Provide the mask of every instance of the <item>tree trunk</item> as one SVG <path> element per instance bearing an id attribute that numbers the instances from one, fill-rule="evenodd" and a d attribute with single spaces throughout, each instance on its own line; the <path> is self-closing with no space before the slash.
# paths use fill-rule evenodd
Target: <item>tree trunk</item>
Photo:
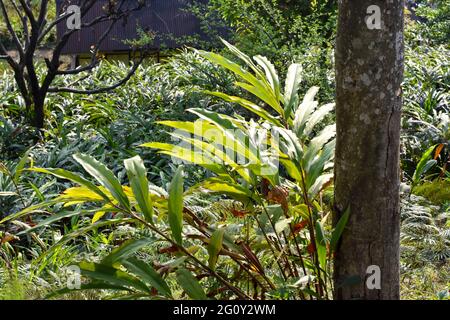
<path id="1" fill-rule="evenodd" d="M 337 102 L 337 142 L 335 164 L 335 205 L 334 224 L 349 207 L 350 217 L 337 249 L 334 274 L 335 299 L 399 299 L 399 156 L 401 108 L 402 104 L 401 89 L 403 74 L 403 16 L 404 0 L 340 0 L 339 10 L 336 58 Z M 372 5 L 379 7 L 381 21 L 378 28 L 376 12 L 377 8 Z"/>
<path id="2" fill-rule="evenodd" d="M 34 99 L 33 110 L 33 124 L 35 128 L 39 129 L 43 129 L 44 127 L 45 113 L 44 111 L 45 97 L 44 98 L 40 96 Z"/>

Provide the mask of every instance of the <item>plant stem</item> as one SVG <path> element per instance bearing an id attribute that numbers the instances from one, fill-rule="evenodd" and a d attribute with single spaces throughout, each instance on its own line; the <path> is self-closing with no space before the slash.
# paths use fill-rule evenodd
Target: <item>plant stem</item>
<path id="1" fill-rule="evenodd" d="M 203 263 L 198 259 L 190 253 L 190 252 L 168 237 L 163 233 L 156 228 L 154 226 L 138 216 L 134 213 L 129 211 L 128 213 L 135 219 L 142 223 L 147 227 L 175 246 L 194 261 L 204 269 L 208 273 L 216 278 L 237 295 L 241 299 L 253 300 L 253 299 L 239 289 L 231 284 L 225 279 L 216 272 Z"/>

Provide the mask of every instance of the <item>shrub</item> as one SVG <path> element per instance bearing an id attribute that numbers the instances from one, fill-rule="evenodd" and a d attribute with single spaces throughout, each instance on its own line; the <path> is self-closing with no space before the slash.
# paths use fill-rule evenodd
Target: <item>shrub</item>
<path id="1" fill-rule="evenodd" d="M 64 202 L 63 208 L 76 205 L 81 209 L 71 213 L 84 220 L 92 220 L 91 224 L 64 235 L 47 253 L 50 253 L 78 237 L 98 228 L 131 224 L 148 231 L 149 235 L 128 241 L 99 261 L 86 261 L 80 264 L 81 272 L 92 281 L 81 288 L 117 290 L 124 297 L 165 298 L 180 297 L 179 289 L 194 300 L 208 297 L 245 299 L 330 298 L 330 270 L 333 251 L 348 218 L 349 210 L 335 230 L 331 230 L 328 222 L 329 210 L 319 195 L 329 186 L 332 177 L 330 173 L 334 147 L 334 126 L 317 126 L 333 108 L 333 103 L 319 107 L 314 97 L 319 88 L 312 88 L 301 102 L 298 94 L 301 78 L 301 68 L 297 63 L 290 66 L 284 91 L 280 86 L 277 74 L 272 64 L 265 57 L 257 56 L 252 59 L 227 43 L 231 52 L 245 63 L 249 71 L 217 54 L 204 52 L 198 52 L 202 57 L 233 72 L 242 81 L 236 84 L 259 99 L 255 102 L 223 93 L 208 91 L 210 95 L 244 107 L 254 114 L 254 119 L 247 120 L 237 114 L 233 117 L 199 108 L 189 110 L 203 119 L 192 122 L 166 121 L 160 123 L 189 132 L 197 123 L 202 128 L 215 129 L 222 140 L 209 141 L 210 136 L 200 131 L 198 137 L 184 141 L 201 150 L 206 157 L 215 157 L 217 161 L 208 164 L 186 157 L 176 145 L 158 142 L 144 145 L 204 167 L 214 175 L 185 191 L 182 165 L 178 167 L 168 188 L 161 188 L 149 183 L 144 161 L 138 156 L 124 161 L 129 186 L 122 184 L 117 176 L 103 164 L 88 155 L 77 154 L 73 157 L 96 182 L 93 183 L 79 174 L 61 169 L 31 169 L 71 181 L 79 185 L 67 189 L 58 197 L 7 217 L 0 224 L 38 212 L 43 207 Z M 248 163 L 238 164 L 219 150 L 219 144 L 235 149 L 223 142 L 226 135 Z M 144 248 L 151 250 L 153 258 L 158 253 L 173 256 L 172 260 L 161 262 L 156 258 L 152 266 L 135 257 Z M 271 127 L 280 136 L 279 145 L 272 139 L 267 150 L 262 152 L 260 130 Z M 21 233 L 28 233 L 68 216 L 64 210 L 52 217 L 44 219 L 35 227 Z M 204 192 L 213 196 L 206 205 L 201 199 Z M 285 171 L 279 172 L 274 159 L 279 159 Z M 227 135 L 227 129 L 237 129 L 235 136 Z M 161 242 L 166 245 L 156 252 L 156 242 Z M 174 132 L 170 135 L 183 139 Z"/>
<path id="2" fill-rule="evenodd" d="M 418 186 L 414 189 L 414 193 L 424 197 L 433 203 L 437 205 L 443 205 L 447 202 L 450 202 L 450 182 L 448 179 L 446 180 L 437 179 L 437 180 L 426 182 Z"/>

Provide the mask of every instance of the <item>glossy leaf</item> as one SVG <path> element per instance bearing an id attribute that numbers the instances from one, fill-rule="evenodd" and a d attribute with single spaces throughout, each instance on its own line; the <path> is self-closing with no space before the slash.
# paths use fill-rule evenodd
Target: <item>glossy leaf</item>
<path id="1" fill-rule="evenodd" d="M 113 173 L 103 164 L 96 160 L 92 157 L 88 155 L 82 154 L 74 154 L 74 159 L 83 166 L 83 168 L 103 186 L 108 189 L 111 194 L 125 209 L 130 210 L 130 206 L 128 197 L 126 196 L 120 183 Z"/>
<path id="2" fill-rule="evenodd" d="M 105 201 L 110 201 L 109 197 L 97 186 L 91 182 L 77 174 L 71 172 L 63 169 L 47 168 L 30 168 L 29 171 L 44 173 L 52 175 L 58 178 L 69 180 L 78 184 L 84 186 L 95 193 L 101 196 Z"/>
<path id="3" fill-rule="evenodd" d="M 138 156 L 125 160 L 124 163 L 132 190 L 136 200 L 147 222 L 153 223 L 152 217 L 153 215 L 153 206 L 149 191 L 149 183 L 147 179 L 147 172 L 142 159 Z"/>
<path id="4" fill-rule="evenodd" d="M 107 265 L 86 262 L 82 262 L 80 265 L 81 273 L 89 278 L 104 282 L 106 282 L 116 286 L 121 286 L 131 288 L 138 291 L 149 292 L 149 288 L 142 282 L 138 279 L 132 276 L 127 273 Z"/>
<path id="5" fill-rule="evenodd" d="M 285 83 L 284 96 L 284 106 L 285 118 L 289 118 L 291 114 L 295 104 L 298 103 L 298 93 L 302 79 L 301 77 L 302 69 L 301 64 L 291 64 L 288 71 Z"/>
<path id="6" fill-rule="evenodd" d="M 174 239 L 180 246 L 182 243 L 183 212 L 184 205 L 183 202 L 183 186 L 184 182 L 183 175 L 183 166 L 180 166 L 177 170 L 173 178 L 169 188 L 168 212 L 169 218 L 169 223 L 172 233 Z"/>
<path id="7" fill-rule="evenodd" d="M 430 160 L 435 149 L 437 145 L 433 145 L 428 149 L 425 152 L 422 156 L 421 159 L 417 165 L 417 166 L 412 179 L 414 184 L 415 184 L 419 183 L 421 176 L 424 174 L 432 167 L 438 162 L 434 159 Z"/>

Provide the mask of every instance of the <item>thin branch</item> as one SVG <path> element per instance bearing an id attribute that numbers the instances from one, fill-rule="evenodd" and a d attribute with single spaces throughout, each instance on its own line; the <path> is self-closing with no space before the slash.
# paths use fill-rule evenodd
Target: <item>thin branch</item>
<path id="1" fill-rule="evenodd" d="M 24 17 L 17 4 L 15 1 L 16 0 L 10 0 L 10 2 L 14 8 L 17 16 L 21 21 L 22 23 L 22 27 L 25 35 L 25 49 L 29 44 L 29 33 L 27 19 L 28 18 Z"/>
<path id="2" fill-rule="evenodd" d="M 189 257 L 195 262 L 203 269 L 211 275 L 217 278 L 221 282 L 229 289 L 233 292 L 241 299 L 245 299 L 252 300 L 248 295 L 243 292 L 238 288 L 234 286 L 221 276 L 215 271 L 210 268 L 193 255 L 186 249 L 175 242 L 155 227 L 132 212 L 129 212 L 130 216 L 135 219 L 142 223 L 147 227 L 159 235 L 164 239 L 169 242 L 180 250 Z"/>
<path id="3" fill-rule="evenodd" d="M 58 70 L 59 65 L 59 61 L 62 51 L 64 47 L 67 43 L 70 38 L 77 30 L 69 30 L 65 32 L 61 39 L 57 44 L 53 52 L 53 56 L 50 66 L 48 63 L 49 70 L 54 72 L 49 72 L 48 77 L 44 81 L 45 85 L 42 87 L 48 87 L 56 75 L 61 74 L 76 74 L 93 69 L 97 63 L 96 59 L 96 55 L 101 44 L 110 32 L 114 24 L 124 16 L 132 11 L 127 11 L 127 12 L 117 15 L 113 17 L 110 15 L 106 15 L 100 16 L 87 23 L 82 24 L 81 27 L 82 28 L 90 27 L 99 23 L 112 20 L 112 24 L 107 30 L 101 37 L 95 46 L 96 50 L 92 53 L 91 63 L 87 66 L 82 68 L 74 69 L 67 71 L 62 71 Z M 82 17 L 86 14 L 92 6 L 94 2 L 92 2 L 82 9 Z M 123 6 L 125 0 L 122 0 L 119 9 Z M 132 10 L 137 10 L 138 7 Z"/>
<path id="4" fill-rule="evenodd" d="M 92 51 L 91 62 L 87 66 L 75 69 L 67 70 L 59 70 L 55 73 L 58 75 L 61 75 L 78 74 L 82 72 L 92 70 L 98 63 L 97 55 L 99 51 L 101 45 L 111 31 L 114 26 L 120 18 L 118 19 L 114 19 L 111 23 L 110 25 L 101 36 L 97 42 L 94 46 L 94 50 Z"/>
<path id="5" fill-rule="evenodd" d="M 48 6 L 48 0 L 41 0 L 41 3 L 39 15 L 38 19 L 37 24 L 39 28 L 40 29 L 45 21 L 45 17 L 47 16 Z"/>
<path id="6" fill-rule="evenodd" d="M 24 51 L 21 44 L 16 32 L 15 32 L 10 20 L 9 16 L 4 3 L 3 0 L 0 0 L 0 7 L 4 17 L 6 26 L 12 38 L 19 53 L 21 60 L 23 60 L 24 56 Z"/>
<path id="7" fill-rule="evenodd" d="M 64 20 L 69 17 L 73 15 L 75 13 L 67 13 L 67 12 L 65 13 L 53 21 L 49 23 L 47 27 L 42 31 L 38 40 L 38 43 L 42 42 L 46 35 L 52 31 L 52 30 L 56 25 Z"/>
<path id="8" fill-rule="evenodd" d="M 67 87 L 50 87 L 47 92 L 53 92 L 53 93 L 57 92 L 60 93 L 64 92 L 68 93 L 85 94 L 96 94 L 108 92 L 117 88 L 129 81 L 129 80 L 134 74 L 144 59 L 146 55 L 142 54 L 141 57 L 138 62 L 135 62 L 133 66 L 126 76 L 121 80 L 113 85 L 106 87 L 90 90 L 85 90 L 75 89 Z"/>
<path id="9" fill-rule="evenodd" d="M 36 23 L 36 22 L 35 18 L 33 14 L 31 5 L 29 1 L 26 2 L 25 0 L 19 0 L 20 3 L 26 15 L 30 21 L 30 22 L 33 27 Z M 43 1 L 47 1 L 49 0 L 45 0 Z"/>
<path id="10" fill-rule="evenodd" d="M 21 66 L 8 54 L 6 49 L 2 43 L 0 41 L 0 53 L 8 63 L 13 71 L 14 71 L 14 77 L 15 79 L 22 96 L 24 99 L 27 105 L 29 105 L 30 100 L 28 96 L 28 89 L 27 89 L 23 73 L 23 67 Z"/>

